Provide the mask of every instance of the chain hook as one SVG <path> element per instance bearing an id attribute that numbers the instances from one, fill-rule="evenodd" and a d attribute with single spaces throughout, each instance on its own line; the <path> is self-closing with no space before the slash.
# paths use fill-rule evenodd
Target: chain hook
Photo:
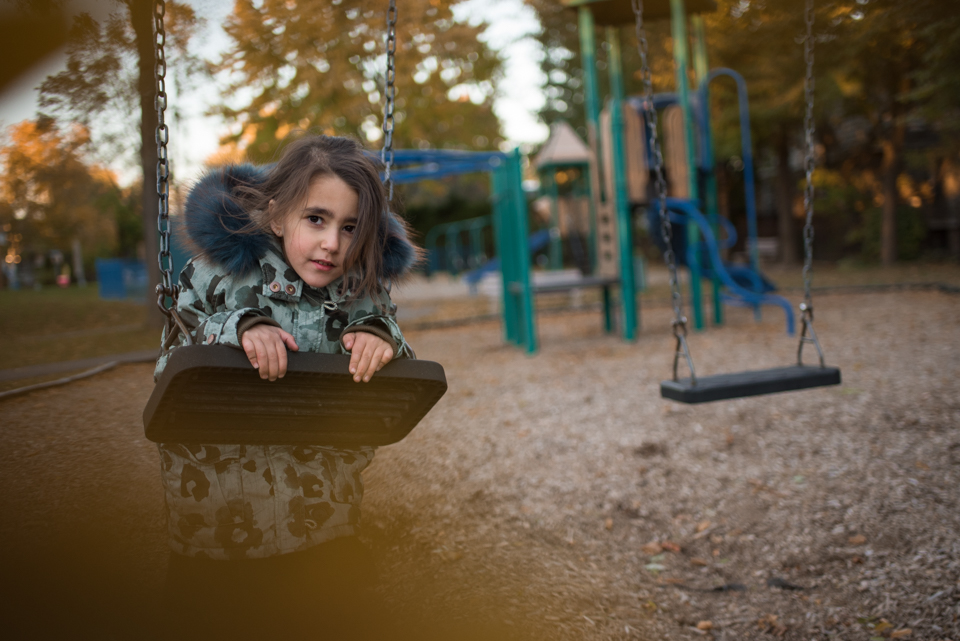
<path id="1" fill-rule="evenodd" d="M 825 360 L 824 355 L 813 325 L 813 308 L 805 302 L 800 304 L 802 328 L 797 353 L 797 362 L 798 366 L 803 366 L 802 356 L 804 344 L 813 344 L 818 354 L 819 362 L 821 368 L 825 367 Z"/>

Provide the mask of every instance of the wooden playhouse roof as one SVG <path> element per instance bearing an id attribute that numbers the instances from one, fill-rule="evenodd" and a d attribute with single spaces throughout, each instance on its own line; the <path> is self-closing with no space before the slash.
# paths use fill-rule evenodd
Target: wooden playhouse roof
<path id="1" fill-rule="evenodd" d="M 551 127 L 550 136 L 533 161 L 535 166 L 538 170 L 552 166 L 589 164 L 591 157 L 590 149 L 581 139 L 569 124 L 564 121 L 557 121 Z"/>

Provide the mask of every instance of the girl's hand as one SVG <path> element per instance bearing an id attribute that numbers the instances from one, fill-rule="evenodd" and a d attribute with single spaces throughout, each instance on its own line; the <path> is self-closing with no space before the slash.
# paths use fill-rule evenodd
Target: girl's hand
<path id="1" fill-rule="evenodd" d="M 298 347 L 292 335 L 278 327 L 265 324 L 258 324 L 243 332 L 241 339 L 241 343 L 246 354 L 254 368 L 258 369 L 261 378 L 273 381 L 284 376 L 287 369 L 287 357 L 286 350 L 298 351 Z"/>
<path id="2" fill-rule="evenodd" d="M 385 340 L 373 334 L 365 332 L 352 332 L 343 338 L 344 347 L 351 352 L 351 358 L 349 368 L 355 382 L 369 382 L 374 373 L 378 371 L 394 358 L 393 350 Z"/>

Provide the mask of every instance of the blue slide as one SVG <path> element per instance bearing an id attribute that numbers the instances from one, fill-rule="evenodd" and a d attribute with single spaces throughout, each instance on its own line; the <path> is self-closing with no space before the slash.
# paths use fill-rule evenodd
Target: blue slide
<path id="1" fill-rule="evenodd" d="M 498 257 L 494 257 L 482 265 L 468 272 L 464 276 L 464 280 L 473 292 L 477 285 L 481 281 L 485 274 L 500 270 L 500 262 Z M 528 239 L 528 247 L 531 254 L 544 249 L 549 243 L 551 238 L 550 229 L 543 229 L 531 234 Z"/>
<path id="2" fill-rule="evenodd" d="M 686 235 L 681 231 L 689 219 L 696 224 L 705 240 L 701 244 L 701 249 L 706 251 L 710 263 L 702 267 L 702 276 L 710 278 L 716 275 L 726 288 L 724 300 L 733 305 L 753 307 L 764 304 L 780 306 L 785 312 L 787 333 L 793 336 L 795 332 L 795 321 L 791 303 L 783 297 L 772 293 L 777 287 L 763 275 L 747 266 L 723 262 L 719 252 L 721 247 L 728 248 L 736 242 L 736 231 L 730 222 L 720 217 L 727 237 L 722 244 L 717 241 L 709 222 L 692 201 L 682 199 L 666 198 L 671 222 L 677 225 L 672 242 L 678 265 L 686 265 Z M 659 232 L 659 201 L 653 201 L 648 208 L 648 218 L 654 242 L 663 250 L 666 246 Z"/>

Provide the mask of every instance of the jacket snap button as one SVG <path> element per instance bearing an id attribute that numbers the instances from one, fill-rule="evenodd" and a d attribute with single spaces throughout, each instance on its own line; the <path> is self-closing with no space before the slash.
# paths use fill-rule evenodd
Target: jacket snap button
<path id="1" fill-rule="evenodd" d="M 275 281 L 269 285 L 269 289 L 273 292 L 275 293 L 280 291 L 281 287 L 279 283 Z"/>
<path id="2" fill-rule="evenodd" d="M 296 291 L 296 287 L 292 284 L 288 284 L 286 287 L 286 293 L 290 295 L 294 295 Z"/>

